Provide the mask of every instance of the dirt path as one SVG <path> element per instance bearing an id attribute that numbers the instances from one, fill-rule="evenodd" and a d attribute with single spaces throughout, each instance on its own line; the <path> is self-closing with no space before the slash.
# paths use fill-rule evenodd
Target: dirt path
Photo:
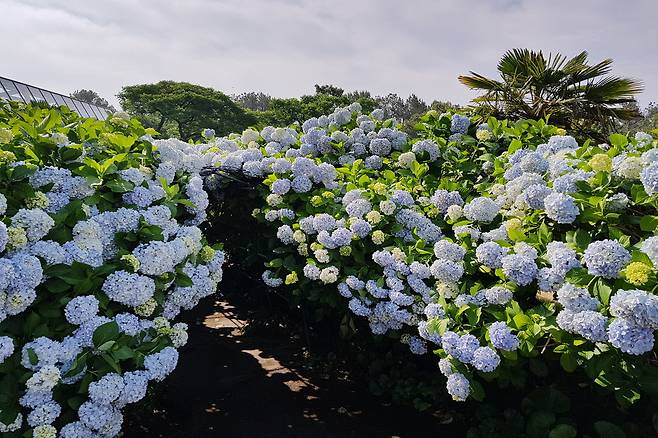
<path id="1" fill-rule="evenodd" d="M 343 379 L 330 379 L 315 375 L 304 367 L 304 358 L 297 341 L 281 333 L 270 336 L 247 335 L 244 330 L 246 322 L 240 319 L 228 302 L 219 301 L 199 306 L 197 320 L 190 320 L 190 342 L 184 349 L 177 369 L 163 384 L 152 405 L 127 414 L 125 429 L 125 438 L 150 437 L 370 437 L 412 437 L 438 433 L 448 436 L 458 436 L 450 425 L 441 425 L 441 419 L 412 409 L 383 405 L 381 400 L 371 395 L 363 384 L 358 385 Z"/>

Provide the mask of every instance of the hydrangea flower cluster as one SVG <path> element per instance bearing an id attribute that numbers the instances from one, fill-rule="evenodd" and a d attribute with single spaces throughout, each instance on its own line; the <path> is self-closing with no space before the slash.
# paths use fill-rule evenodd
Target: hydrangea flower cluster
<path id="1" fill-rule="evenodd" d="M 306 287 L 336 288 L 337 296 L 354 315 L 367 319 L 374 336 L 395 332 L 414 355 L 438 348 L 441 370 L 448 378 L 448 392 L 458 401 L 470 394 L 469 382 L 475 372 L 492 372 L 505 357 L 498 352 L 531 347 L 528 340 L 547 335 L 550 324 L 534 325 L 555 314 L 560 330 L 591 342 L 607 342 L 613 349 L 625 344 L 619 339 L 640 339 L 646 323 L 610 314 L 610 303 L 596 298 L 582 283 L 572 284 L 572 277 L 607 286 L 609 280 L 619 278 L 639 280 L 636 269 L 625 270 L 631 260 L 629 245 L 604 234 L 591 243 L 592 224 L 637 202 L 625 188 L 629 181 L 651 195 L 649 172 L 641 181 L 641 171 L 656 161 L 648 151 L 656 142 L 631 140 L 626 149 L 602 154 L 600 148 L 583 149 L 574 138 L 553 127 L 549 138 L 537 133 L 526 145 L 521 141 L 487 156 L 488 170 L 458 179 L 469 172 L 460 164 L 475 157 L 467 138 L 471 120 L 459 115 L 428 115 L 425 124 L 437 123 L 412 142 L 378 111 L 367 116 L 355 105 L 302 123 L 300 131 L 286 127 L 286 142 L 274 144 L 272 127 L 212 140 L 219 150 L 219 167 L 246 176 L 261 172 L 254 184 L 262 190 L 265 206 L 253 212 L 257 219 L 272 224 L 279 258 L 271 261 L 262 279 L 272 288 L 304 279 L 315 286 L 301 285 L 303 294 Z M 507 314 L 526 313 L 528 322 L 494 320 L 483 308 L 506 309 Z M 479 141 L 498 145 L 500 126 L 477 128 Z M 608 194 L 583 195 L 604 174 L 612 181 Z M 648 238 L 641 250 L 658 266 L 658 243 Z M 655 281 L 651 271 L 645 274 L 642 281 Z"/>
<path id="2" fill-rule="evenodd" d="M 0 410 L 18 413 L 12 424 L 0 424 L 1 432 L 25 430 L 34 436 L 51 437 L 116 436 L 121 431 L 123 408 L 144 398 L 149 382 L 160 381 L 174 370 L 178 357 L 177 349 L 187 342 L 187 325 L 172 322 L 181 310 L 193 308 L 200 299 L 214 292 L 222 276 L 223 252 L 207 246 L 199 226 L 205 219 L 208 199 L 199 171 L 215 162 L 217 155 L 206 145 L 193 145 L 175 140 L 157 140 L 155 149 L 146 130 L 135 121 L 114 119 L 92 126 L 64 118 L 48 138 L 30 139 L 27 131 L 0 146 L 16 158 L 0 165 L 0 364 L 10 362 L 11 379 L 19 383 L 15 388 L 0 388 L 4 395 Z M 64 394 L 88 396 L 75 413 Z M 26 144 L 50 144 L 59 153 L 43 154 L 44 149 L 27 150 Z M 0 112 L 0 125 L 13 123 L 13 113 Z M 21 111 L 32 111 L 40 121 L 49 110 L 27 107 Z M 144 367 L 133 368 L 138 356 L 143 357 Z M 14 190 L 19 183 L 23 192 Z"/>

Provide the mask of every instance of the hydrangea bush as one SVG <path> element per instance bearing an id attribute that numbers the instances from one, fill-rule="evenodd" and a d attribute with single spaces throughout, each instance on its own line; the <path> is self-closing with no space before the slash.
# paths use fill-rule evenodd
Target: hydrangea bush
<path id="1" fill-rule="evenodd" d="M 154 141 L 139 123 L 119 114 L 104 122 L 80 118 L 65 109 L 46 109 L 0 102 L 0 431 L 4 436 L 63 437 L 117 436 L 122 426 L 122 408 L 143 398 L 150 382 L 163 380 L 176 366 L 179 348 L 187 342 L 187 326 L 174 320 L 181 310 L 193 308 L 200 299 L 214 292 L 222 276 L 223 252 L 207 246 L 199 226 L 204 221 L 208 199 L 198 172 L 215 159 L 202 147 L 175 141 Z"/>
<path id="2" fill-rule="evenodd" d="M 512 122 L 492 120 L 475 126 L 466 116 L 429 113 L 417 124 L 418 138 L 411 139 L 379 110 L 366 116 L 356 104 L 287 128 L 250 129 L 224 138 L 208 138 L 208 145 L 217 157 L 217 170 L 251 180 L 261 194 L 263 205 L 252 213 L 257 220 L 270 225 L 273 254 L 262 277 L 269 287 L 287 286 L 295 294 L 322 305 L 345 306 L 351 318 L 364 318 L 373 334 L 397 337 L 415 355 L 434 354 L 439 357 L 437 369 L 447 377 L 447 390 L 454 400 L 483 399 L 481 379 L 522 386 L 528 369 L 543 373 L 554 362 L 570 374 L 581 366 L 596 384 L 614 391 L 619 403 L 632 403 L 645 394 L 657 395 L 654 338 L 658 322 L 658 299 L 655 295 L 658 240 L 654 235 L 658 221 L 654 192 L 658 192 L 658 150 L 655 138 L 642 132 L 630 139 L 620 134 L 611 135 L 609 144 L 580 143 L 560 129 L 540 121 Z"/>
<path id="3" fill-rule="evenodd" d="M 137 122 L 117 115 L 106 122 L 83 120 L 66 111 L 2 106 L 0 117 L 0 432 L 46 437 L 113 436 L 121 431 L 122 408 L 143 398 L 150 381 L 161 381 L 176 367 L 177 349 L 187 341 L 186 326 L 175 321 L 177 315 L 214 291 L 222 275 L 223 252 L 208 246 L 200 229 L 210 202 L 204 187 L 225 193 L 226 184 L 256 187 L 260 205 L 252 215 L 269 230 L 263 281 L 272 288 L 287 287 L 295 296 L 345 311 L 343 327 L 358 327 L 354 320 L 364 320 L 372 334 L 397 339 L 415 355 L 436 354 L 437 372 L 446 376 L 446 390 L 454 400 L 483 399 L 483 380 L 522 387 L 529 371 L 543 376 L 556 363 L 568 374 L 581 367 L 597 385 L 611 389 L 621 404 L 635 403 L 643 394 L 657 396 L 654 337 L 658 324 L 658 299 L 655 295 L 658 252 L 656 197 L 658 190 L 658 144 L 650 134 L 612 135 L 608 144 L 581 142 L 542 121 L 489 121 L 475 126 L 467 116 L 430 113 L 421 118 L 412 139 L 380 110 L 364 115 L 358 104 L 289 127 L 250 129 L 218 139 L 207 129 L 202 144 L 153 139 Z M 212 207 L 216 211 L 242 208 L 243 200 L 236 196 Z"/>

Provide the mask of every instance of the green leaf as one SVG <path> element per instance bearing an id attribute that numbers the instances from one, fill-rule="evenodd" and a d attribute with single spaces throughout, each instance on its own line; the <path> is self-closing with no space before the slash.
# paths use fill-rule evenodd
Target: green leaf
<path id="1" fill-rule="evenodd" d="M 594 423 L 594 428 L 601 438 L 626 438 L 626 435 L 623 430 L 616 425 L 612 423 L 605 421 L 598 421 Z"/>
<path id="2" fill-rule="evenodd" d="M 39 360 L 37 355 L 33 349 L 32 348 L 28 348 L 27 350 L 28 354 L 28 358 L 31 365 L 35 366 L 38 364 Z"/>
<path id="3" fill-rule="evenodd" d="M 112 356 L 107 353 L 101 353 L 101 357 L 106 361 L 114 371 L 120 374 L 121 374 L 121 369 L 115 359 L 111 357 Z"/>
<path id="4" fill-rule="evenodd" d="M 268 266 L 270 267 L 277 268 L 282 266 L 283 264 L 283 259 L 279 258 L 278 258 L 269 262 Z"/>
<path id="5" fill-rule="evenodd" d="M 654 232 L 656 228 L 657 226 L 658 228 L 658 216 L 648 215 L 644 215 L 640 220 L 640 227 L 642 231 L 650 232 Z"/>
<path id="6" fill-rule="evenodd" d="M 471 379 L 470 382 L 470 388 L 471 390 L 470 395 L 473 399 L 477 401 L 481 401 L 484 400 L 485 394 L 485 393 L 484 389 L 480 383 L 473 379 Z"/>
<path id="7" fill-rule="evenodd" d="M 176 277 L 175 283 L 176 285 L 182 287 L 190 287 L 194 285 L 194 284 L 191 278 L 186 274 L 182 272 L 178 273 Z"/>
<path id="8" fill-rule="evenodd" d="M 513 317 L 513 320 L 515 324 L 517 329 L 521 329 L 532 322 L 532 319 L 523 313 L 519 313 Z"/>
<path id="9" fill-rule="evenodd" d="M 576 370 L 577 366 L 578 368 L 577 354 L 570 352 L 568 352 L 561 355 L 560 360 L 561 365 L 564 370 L 570 373 Z"/>
<path id="10" fill-rule="evenodd" d="M 116 346 L 116 341 L 112 340 L 111 340 L 104 343 L 96 348 L 100 351 L 107 351 L 111 349 L 115 344 Z"/>
<path id="11" fill-rule="evenodd" d="M 114 321 L 112 321 L 101 325 L 94 331 L 93 338 L 93 344 L 95 348 L 98 348 L 109 341 L 116 340 L 120 334 L 120 330 L 118 324 Z"/>
<path id="12" fill-rule="evenodd" d="M 591 238 L 590 233 L 584 230 L 580 229 L 579 229 L 575 231 L 575 241 L 578 248 L 582 250 L 586 249 L 587 247 L 591 242 Z"/>
<path id="13" fill-rule="evenodd" d="M 129 359 L 135 356 L 135 351 L 129 347 L 127 346 L 121 346 L 118 350 L 113 353 L 113 356 L 118 360 L 124 360 Z"/>
<path id="14" fill-rule="evenodd" d="M 512 154 L 523 147 L 523 145 L 521 141 L 517 139 L 513 139 L 508 148 L 508 154 Z"/>
<path id="15" fill-rule="evenodd" d="M 549 438 L 575 438 L 577 435 L 577 430 L 573 426 L 566 424 L 558 424 L 551 430 L 549 434 Z"/>
<path id="16" fill-rule="evenodd" d="M 105 182 L 105 186 L 106 186 L 112 191 L 118 193 L 123 193 L 128 192 L 134 189 L 135 185 L 131 182 L 120 179 L 117 178 L 109 181 Z"/>
<path id="17" fill-rule="evenodd" d="M 609 139 L 611 145 L 616 147 L 621 148 L 625 147 L 628 143 L 628 140 L 626 136 L 621 134 L 615 133 L 610 135 Z"/>
<path id="18" fill-rule="evenodd" d="M 550 427 L 556 420 L 556 416 L 552 412 L 544 411 L 538 411 L 532 413 L 529 417 L 527 423 L 526 430 L 530 436 L 536 437 L 541 436 L 545 436 L 548 432 Z"/>
<path id="19" fill-rule="evenodd" d="M 592 278 L 592 277 L 585 268 L 577 268 L 569 271 L 566 276 L 566 280 L 570 283 L 581 286 L 587 285 Z"/>
<path id="20" fill-rule="evenodd" d="M 609 302 L 610 296 L 612 292 L 612 288 L 606 284 L 602 278 L 599 278 L 594 285 L 594 295 L 598 297 L 601 302 L 606 306 Z"/>

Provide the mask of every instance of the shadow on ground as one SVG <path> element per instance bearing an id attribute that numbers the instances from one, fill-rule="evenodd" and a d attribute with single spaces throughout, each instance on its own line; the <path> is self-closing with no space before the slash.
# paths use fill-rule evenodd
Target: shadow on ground
<path id="1" fill-rule="evenodd" d="M 188 318 L 190 341 L 183 349 L 177 370 L 158 388 L 156 393 L 146 405 L 126 412 L 125 437 L 315 437 L 413 437 L 436 433 L 458 436 L 455 424 L 445 424 L 449 414 L 423 413 L 407 408 L 390 405 L 369 393 L 365 383 L 351 381 L 346 377 L 329 376 L 308 367 L 303 342 L 298 335 L 283 328 L 249 330 L 247 315 L 231 306 L 227 300 L 215 297 L 201 304 Z"/>

